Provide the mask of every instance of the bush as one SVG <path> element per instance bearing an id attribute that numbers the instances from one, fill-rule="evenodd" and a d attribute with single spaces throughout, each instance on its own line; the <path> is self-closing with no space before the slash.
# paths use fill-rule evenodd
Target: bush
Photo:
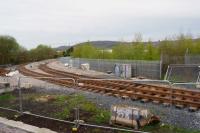
<path id="1" fill-rule="evenodd" d="M 81 107 L 83 110 L 90 112 L 96 112 L 97 110 L 97 108 L 95 104 L 88 102 L 84 103 L 83 103 Z"/>
<path id="2" fill-rule="evenodd" d="M 66 103 L 69 98 L 68 96 L 64 95 L 60 95 L 56 97 L 55 104 L 62 105 Z"/>
<path id="3" fill-rule="evenodd" d="M 70 109 L 66 107 L 65 107 L 62 112 L 55 113 L 57 114 L 55 116 L 59 119 L 64 119 L 69 117 L 70 115 Z"/>
<path id="4" fill-rule="evenodd" d="M 108 111 L 101 109 L 99 110 L 97 110 L 96 114 L 92 117 L 92 121 L 93 119 L 97 124 L 108 123 L 110 119 L 111 113 Z"/>

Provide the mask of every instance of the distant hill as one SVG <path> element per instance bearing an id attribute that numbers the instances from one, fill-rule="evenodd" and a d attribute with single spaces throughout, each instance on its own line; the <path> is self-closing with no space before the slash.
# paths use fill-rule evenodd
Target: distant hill
<path id="1" fill-rule="evenodd" d="M 129 44 L 132 42 L 128 42 L 114 41 L 91 41 L 89 42 L 95 46 L 95 47 L 103 49 L 109 49 L 118 44 L 122 44 L 120 43 L 125 44 Z M 60 46 L 54 49 L 58 50 L 56 51 L 61 51 L 68 50 L 68 49 L 77 45 L 82 45 L 86 43 L 87 42 L 84 42 L 77 44 L 73 46 Z M 158 41 L 151 42 L 155 45 L 157 45 L 161 42 L 159 41 Z M 195 38 L 197 39 L 193 39 L 193 41 L 196 41 L 200 39 L 200 38 Z M 144 42 L 144 44 L 147 44 L 147 42 Z"/>
<path id="2" fill-rule="evenodd" d="M 129 44 L 132 42 L 127 42 L 113 41 L 90 41 L 91 44 L 98 48 L 105 49 L 110 49 L 114 46 L 118 44 Z M 79 43 L 72 46 L 60 46 L 56 48 L 54 48 L 58 51 L 62 51 L 67 50 L 72 47 L 79 45 L 82 45 L 88 42 L 81 42 L 83 43 Z M 156 45 L 160 42 L 158 41 L 156 42 L 151 42 L 155 45 Z M 144 42 L 145 44 L 148 42 Z"/>
<path id="3" fill-rule="evenodd" d="M 95 47 L 100 48 L 109 48 L 107 49 L 111 48 L 116 45 L 121 43 L 124 44 L 130 44 L 131 42 L 114 41 L 91 41 L 89 42 L 95 46 Z M 54 49 L 59 50 L 66 50 L 77 45 L 82 45 L 86 43 L 87 42 L 81 42 L 83 43 L 76 44 L 73 46 L 60 46 Z M 160 42 L 160 40 L 152 42 L 154 45 L 158 45 Z M 200 38 L 195 38 L 191 40 L 196 41 L 200 40 Z M 144 42 L 144 44 L 146 44 L 149 42 Z M 172 40 L 175 41 L 177 40 Z"/>
<path id="4" fill-rule="evenodd" d="M 126 44 L 130 43 L 129 42 L 125 42 L 115 41 L 90 41 L 91 44 L 98 48 L 111 48 L 116 45 L 121 43 Z M 78 45 L 82 45 L 86 43 L 87 42 L 82 42 L 84 43 L 75 44 Z"/>
<path id="5" fill-rule="evenodd" d="M 67 50 L 72 46 L 61 46 L 54 48 L 56 51 L 62 51 Z"/>
<path id="6" fill-rule="evenodd" d="M 98 48 L 103 48 L 107 49 L 111 48 L 116 45 L 121 43 L 126 44 L 130 43 L 129 42 L 125 42 L 115 41 L 90 41 L 91 44 Z M 77 45 L 82 45 L 86 43 L 87 42 L 83 42 L 83 43 L 76 44 L 73 46 L 60 46 L 54 49 L 57 51 L 61 51 L 68 50 L 68 49 Z"/>

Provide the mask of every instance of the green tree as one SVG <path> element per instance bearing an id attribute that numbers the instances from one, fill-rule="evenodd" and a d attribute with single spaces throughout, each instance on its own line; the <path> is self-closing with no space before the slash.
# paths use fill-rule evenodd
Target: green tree
<path id="1" fill-rule="evenodd" d="M 93 46 L 90 42 L 88 42 L 86 43 L 81 45 L 75 46 L 73 52 L 71 54 L 72 57 L 87 58 L 97 58 L 98 56 L 98 49 Z"/>
<path id="2" fill-rule="evenodd" d="M 153 46 L 152 42 L 148 42 L 148 44 L 146 44 L 145 52 L 144 55 L 145 53 L 144 59 L 147 60 L 159 60 L 160 56 L 158 47 L 154 46 Z"/>
<path id="3" fill-rule="evenodd" d="M 16 55 L 17 55 L 19 49 L 19 45 L 15 39 L 16 38 L 14 38 L 10 36 L 0 36 L 0 64 L 4 64 L 15 63 L 16 59 Z"/>
<path id="4" fill-rule="evenodd" d="M 29 62 L 29 51 L 24 47 L 20 46 L 18 52 L 16 56 L 16 62 L 15 63 L 17 64 L 22 63 Z"/>
<path id="5" fill-rule="evenodd" d="M 30 50 L 29 53 L 29 59 L 32 61 L 38 61 L 46 59 L 50 59 L 56 57 L 56 51 L 50 47 L 46 45 L 41 45 L 43 44 L 39 45 L 35 48 Z"/>
<path id="6" fill-rule="evenodd" d="M 64 57 L 69 56 L 70 56 L 70 55 L 73 51 L 73 49 L 75 48 L 71 47 L 68 49 L 63 51 L 63 55 Z"/>

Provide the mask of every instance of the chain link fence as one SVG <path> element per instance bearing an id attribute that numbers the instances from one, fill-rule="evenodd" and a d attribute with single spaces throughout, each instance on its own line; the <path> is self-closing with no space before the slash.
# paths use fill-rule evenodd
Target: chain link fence
<path id="1" fill-rule="evenodd" d="M 131 64 L 131 69 L 132 67 L 131 73 L 132 77 L 140 77 L 138 76 L 154 79 L 161 79 L 161 65 L 162 65 L 160 61 L 152 61 L 134 60 L 125 60 L 101 59 L 87 59 L 75 58 L 63 57 L 58 59 L 64 64 L 67 63 L 72 64 L 73 67 L 80 68 L 81 64 L 88 63 L 89 63 L 91 71 L 92 70 L 94 70 L 102 72 L 113 72 L 114 74 L 116 64 Z"/>

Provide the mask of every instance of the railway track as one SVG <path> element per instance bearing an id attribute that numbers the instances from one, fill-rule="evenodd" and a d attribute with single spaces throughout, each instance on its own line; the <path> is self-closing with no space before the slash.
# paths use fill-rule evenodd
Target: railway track
<path id="1" fill-rule="evenodd" d="M 59 85 L 66 86 L 66 87 L 70 87 L 74 86 L 74 82 L 70 80 L 66 79 L 62 79 L 62 77 L 55 76 L 50 74 L 46 74 L 35 72 L 32 71 L 25 68 L 25 66 L 22 66 L 18 67 L 19 72 L 26 76 L 30 76 L 35 78 L 38 79 L 46 81 L 52 83 Z"/>
<path id="2" fill-rule="evenodd" d="M 85 78 L 93 78 L 98 79 L 95 77 L 83 75 L 80 75 L 68 72 L 66 72 L 58 70 L 53 69 L 47 66 L 47 64 L 43 64 L 39 66 L 39 69 L 47 73 L 49 73 L 57 76 L 68 77 L 76 79 Z"/>
<path id="3" fill-rule="evenodd" d="M 178 107 L 189 107 L 190 110 L 197 110 L 200 106 L 200 91 L 190 90 L 178 88 L 170 88 L 161 86 L 145 84 L 135 83 L 131 82 L 127 80 L 115 80 L 95 79 L 92 77 L 83 75 L 79 75 L 50 68 L 46 65 L 40 65 L 39 69 L 56 77 L 63 77 L 74 78 L 74 79 L 79 82 L 76 84 L 79 89 L 90 91 L 103 94 L 117 96 L 115 97 L 129 98 L 133 100 L 137 100 L 139 99 L 144 102 L 148 102 L 150 101 L 156 103 L 162 103 L 166 105 L 168 105 L 172 104 Z M 41 73 L 35 73 L 31 71 L 24 68 L 21 72 L 25 74 L 24 70 L 29 72 L 29 76 L 38 75 Z M 49 81 L 54 83 L 59 84 L 60 80 L 54 80 L 56 79 Z M 65 84 L 70 84 L 64 81 L 62 81 L 61 86 L 63 83 L 66 87 L 67 85 Z"/>

